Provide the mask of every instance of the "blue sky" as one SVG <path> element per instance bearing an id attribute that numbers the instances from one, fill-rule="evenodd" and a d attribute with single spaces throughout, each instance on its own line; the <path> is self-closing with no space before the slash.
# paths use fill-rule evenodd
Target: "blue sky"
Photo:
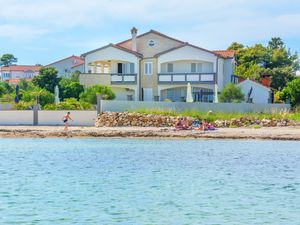
<path id="1" fill-rule="evenodd" d="M 172 0 L 168 1 L 156 0 L 55 0 L 48 1 L 41 0 L 0 0 L 0 55 L 7 53 L 13 53 L 19 60 L 18 64 L 47 64 L 51 62 L 74 54 L 79 55 L 85 52 L 107 44 L 121 41 L 130 37 L 130 27 L 137 26 L 139 34 L 153 29 L 174 37 L 211 50 L 224 49 L 233 41 L 237 41 L 247 45 L 259 42 L 266 43 L 273 36 L 280 36 L 292 51 L 300 52 L 300 0 L 294 0 L 184 0 Z"/>

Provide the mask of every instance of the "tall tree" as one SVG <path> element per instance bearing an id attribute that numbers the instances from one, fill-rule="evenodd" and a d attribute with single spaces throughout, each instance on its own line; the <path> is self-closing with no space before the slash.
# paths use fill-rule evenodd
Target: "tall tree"
<path id="1" fill-rule="evenodd" d="M 48 67 L 50 68 L 41 68 L 39 71 L 39 75 L 33 78 L 32 83 L 33 81 L 33 84 L 41 88 L 43 88 L 52 93 L 54 93 L 55 86 L 59 84 L 60 78 L 57 76 L 58 72 L 52 67 Z"/>
<path id="2" fill-rule="evenodd" d="M 8 66 L 9 66 L 13 63 L 17 62 L 17 58 L 13 57 L 15 56 L 11 54 L 4 54 L 0 59 L 0 67 L 1 65 Z"/>
<path id="3" fill-rule="evenodd" d="M 273 37 L 269 42 L 267 46 L 263 46 L 262 44 L 256 44 L 250 47 L 246 47 L 241 44 L 235 42 L 230 45 L 228 49 L 235 50 L 236 52 L 236 75 L 246 78 L 251 78 L 260 81 L 260 75 L 266 73 L 271 75 L 271 87 L 280 90 L 290 81 L 295 78 L 295 73 L 299 68 L 298 54 L 292 54 L 289 49 L 288 50 L 281 38 L 277 37 Z"/>

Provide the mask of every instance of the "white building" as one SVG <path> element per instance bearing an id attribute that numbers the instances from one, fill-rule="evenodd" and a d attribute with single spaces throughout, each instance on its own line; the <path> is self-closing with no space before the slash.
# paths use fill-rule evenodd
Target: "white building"
<path id="1" fill-rule="evenodd" d="M 234 51 L 211 51 L 173 38 L 153 30 L 137 36 L 137 28 L 131 29 L 131 38 L 116 44 L 110 44 L 100 48 L 93 50 L 82 55 L 85 60 L 85 73 L 80 74 L 80 80 L 81 84 L 89 86 L 90 85 L 101 84 L 110 86 L 116 94 L 117 100 L 125 100 L 162 101 L 168 99 L 174 101 L 184 101 L 186 96 L 187 84 L 191 83 L 193 91 L 194 101 L 212 102 L 214 98 L 214 93 L 215 85 L 218 84 L 218 90 L 221 91 L 225 85 L 231 81 L 231 77 L 234 73 L 235 64 L 234 55 Z"/>
<path id="2" fill-rule="evenodd" d="M 39 70 L 41 67 L 41 66 L 21 65 L 12 65 L 10 66 L 6 66 L 0 67 L 0 73 L 1 81 L 5 81 L 14 84 L 18 83 L 20 79 L 22 79 L 31 80 L 31 79 L 39 74 Z"/>
<path id="3" fill-rule="evenodd" d="M 237 84 L 241 89 L 243 93 L 245 96 L 245 101 L 247 101 L 247 97 L 248 93 L 251 93 L 250 98 L 252 101 L 252 103 L 272 103 L 272 91 L 270 88 L 263 85 L 254 81 L 247 79 Z"/>
<path id="4" fill-rule="evenodd" d="M 73 56 L 68 57 L 52 63 L 45 66 L 46 67 L 54 67 L 58 72 L 58 76 L 63 77 L 69 77 L 73 72 L 78 71 L 82 73 L 84 72 L 84 59 L 80 57 L 76 56 L 73 55 Z"/>

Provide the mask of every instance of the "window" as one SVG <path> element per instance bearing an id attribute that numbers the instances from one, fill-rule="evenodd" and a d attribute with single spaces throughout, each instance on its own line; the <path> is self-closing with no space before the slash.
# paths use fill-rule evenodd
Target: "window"
<path id="1" fill-rule="evenodd" d="M 118 65 L 118 73 L 121 74 L 122 74 L 123 70 L 123 64 L 121 63 L 116 64 Z"/>
<path id="2" fill-rule="evenodd" d="M 168 63 L 167 66 L 167 71 L 168 73 L 172 73 L 173 71 L 173 64 L 172 63 Z"/>
<path id="3" fill-rule="evenodd" d="M 201 73 L 202 71 L 202 64 L 200 63 L 191 63 L 191 73 Z"/>
<path id="4" fill-rule="evenodd" d="M 202 73 L 202 63 L 197 63 L 197 71 L 198 73 Z"/>
<path id="5" fill-rule="evenodd" d="M 10 78 L 10 73 L 3 73 L 3 78 Z"/>
<path id="6" fill-rule="evenodd" d="M 144 65 L 144 74 L 147 75 L 152 75 L 152 62 L 145 62 Z"/>
<path id="7" fill-rule="evenodd" d="M 153 40 L 149 40 L 148 45 L 151 47 L 155 46 L 155 41 Z"/>
<path id="8" fill-rule="evenodd" d="M 196 63 L 191 63 L 191 73 L 196 73 Z"/>

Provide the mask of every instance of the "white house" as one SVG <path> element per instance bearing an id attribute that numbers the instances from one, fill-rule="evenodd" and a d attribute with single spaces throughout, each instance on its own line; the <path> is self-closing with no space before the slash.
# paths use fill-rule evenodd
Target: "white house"
<path id="1" fill-rule="evenodd" d="M 57 61 L 49 64 L 44 67 L 54 67 L 58 72 L 58 76 L 63 77 L 69 77 L 73 72 L 78 71 L 82 73 L 84 72 L 84 59 L 80 57 L 76 56 L 73 55 L 73 56 L 68 57 Z"/>
<path id="2" fill-rule="evenodd" d="M 30 80 L 34 77 L 39 74 L 39 70 L 41 67 L 42 66 L 24 65 L 12 65 L 10 66 L 6 66 L 0 67 L 0 73 L 1 81 L 5 81 L 14 84 L 18 83 L 20 79 L 25 79 Z"/>
<path id="3" fill-rule="evenodd" d="M 245 101 L 247 101 L 247 97 L 251 92 L 250 99 L 252 99 L 252 103 L 272 103 L 272 91 L 270 88 L 263 85 L 254 81 L 247 79 L 237 84 L 241 89 L 245 96 Z"/>
<path id="4" fill-rule="evenodd" d="M 131 29 L 131 38 L 116 44 L 109 44 L 100 48 L 90 51 L 82 55 L 85 61 L 85 72 L 80 75 L 80 83 L 87 86 L 92 85 L 101 84 L 110 86 L 116 94 L 117 100 L 124 100 L 163 101 L 167 99 L 174 101 L 185 101 L 187 89 L 187 84 L 191 82 L 193 95 L 195 101 L 212 102 L 214 98 L 214 94 L 215 86 L 218 85 L 218 90 L 221 91 L 225 85 L 231 81 L 231 77 L 234 73 L 235 64 L 234 55 L 234 51 L 211 51 L 182 41 L 153 30 L 137 36 L 137 28 Z"/>

